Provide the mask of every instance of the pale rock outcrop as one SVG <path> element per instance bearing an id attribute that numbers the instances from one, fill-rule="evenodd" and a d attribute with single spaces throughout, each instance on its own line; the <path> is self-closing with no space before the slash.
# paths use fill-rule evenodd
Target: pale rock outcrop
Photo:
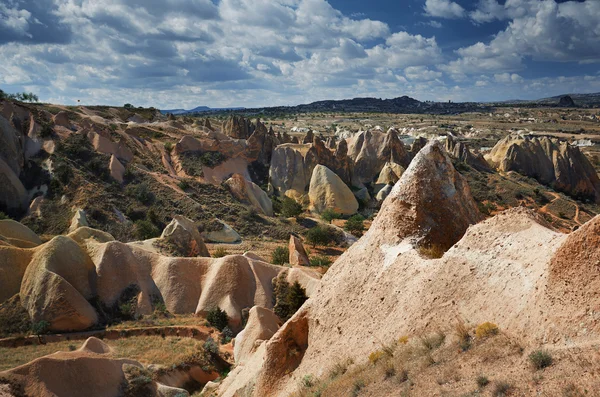
<path id="1" fill-rule="evenodd" d="M 152 277 L 152 267 L 150 261 L 143 256 L 135 253 L 129 245 L 116 241 L 95 245 L 89 252 L 96 269 L 97 279 L 97 294 L 100 300 L 108 307 L 115 305 L 126 290 L 134 285 L 139 292 L 137 296 L 137 312 L 141 314 L 149 314 L 153 312 L 152 297 L 161 295 Z"/>
<path id="2" fill-rule="evenodd" d="M 279 196 L 287 196 L 295 198 L 301 197 L 306 190 L 309 179 L 305 172 L 304 163 L 304 156 L 309 149 L 308 145 L 288 144 L 284 144 L 277 147 L 273 153 L 269 175 L 270 184 Z"/>
<path id="3" fill-rule="evenodd" d="M 226 120 L 223 126 L 223 132 L 228 136 L 237 139 L 245 139 L 249 138 L 253 131 L 253 127 L 249 121 L 243 117 L 235 115 L 233 115 Z"/>
<path id="4" fill-rule="evenodd" d="M 255 306 L 250 309 L 247 323 L 245 327 L 236 337 L 234 343 L 234 358 L 236 364 L 242 364 L 252 355 L 261 342 L 269 340 L 277 331 L 281 324 L 281 320 L 270 310 L 259 306 Z"/>
<path id="5" fill-rule="evenodd" d="M 48 322 L 50 330 L 61 331 L 69 330 L 74 331 L 86 329 L 96 323 L 98 319 L 95 309 L 86 301 L 96 295 L 96 275 L 94 265 L 85 251 L 73 240 L 64 236 L 58 236 L 39 248 L 33 256 L 31 262 L 26 269 L 20 289 L 20 295 L 21 301 L 34 323 L 44 320 Z"/>
<path id="6" fill-rule="evenodd" d="M 75 231 L 68 234 L 68 237 L 72 239 L 81 245 L 86 245 L 89 240 L 100 243 L 105 243 L 116 240 L 111 234 L 95 229 L 88 227 L 83 226 L 76 229 Z"/>
<path id="7" fill-rule="evenodd" d="M 81 348 L 71 352 L 58 352 L 38 358 L 28 363 L 4 372 L 0 372 L 1 377 L 11 379 L 27 396 L 46 397 L 78 397 L 84 395 L 88 397 L 118 397 L 123 395 L 123 385 L 126 381 L 125 368 L 129 366 L 143 367 L 139 362 L 127 359 L 117 359 L 110 355 L 110 347 L 103 342 L 95 338 L 89 338 Z M 160 384 L 153 381 L 150 388 L 151 392 L 147 397 L 185 396 L 189 395 L 184 389 L 176 389 L 178 394 L 172 394 Z"/>
<path id="8" fill-rule="evenodd" d="M 379 174 L 376 184 L 395 184 L 400 178 L 405 171 L 404 167 L 399 164 L 391 162 L 386 162 L 383 168 Z"/>
<path id="9" fill-rule="evenodd" d="M 23 277 L 32 257 L 34 251 L 29 249 L 23 249 L 18 247 L 7 245 L 0 245 L 0 284 L 3 288 L 0 288 L 0 302 L 3 302 L 19 293 Z"/>
<path id="10" fill-rule="evenodd" d="M 297 236 L 291 235 L 288 246 L 289 250 L 289 264 L 293 266 L 310 266 L 310 261 L 307 254 L 302 242 Z"/>
<path id="11" fill-rule="evenodd" d="M 519 135 L 510 135 L 498 142 L 486 157 L 489 163 L 499 170 L 504 172 L 513 171 L 534 178 L 543 184 L 550 185 L 556 190 L 564 192 L 575 197 L 590 198 L 600 203 L 600 180 L 593 166 L 577 146 L 571 146 L 568 142 L 546 137 L 534 137 Z"/>
<path id="12" fill-rule="evenodd" d="M 177 215 L 163 231 L 159 241 L 167 244 L 175 250 L 175 252 L 178 256 L 191 257 L 195 257 L 200 256 L 205 257 L 209 257 L 210 255 L 197 227 L 190 219 Z"/>
<path id="13" fill-rule="evenodd" d="M 358 209 L 358 203 L 353 193 L 343 181 L 334 173 L 326 167 L 318 164 L 314 169 L 312 175 L 308 194 L 310 201 L 310 210 L 319 213 L 321 213 L 327 209 L 331 209 L 343 215 L 353 215 Z"/>
<path id="14" fill-rule="evenodd" d="M 225 183 L 229 188 L 234 196 L 239 200 L 250 204 L 258 211 L 263 214 L 269 216 L 273 216 L 273 208 L 271 199 L 268 196 L 259 186 L 252 182 L 247 180 L 241 174 L 235 174 L 225 182 Z"/>
<path id="15" fill-rule="evenodd" d="M 41 239 L 30 229 L 26 226 L 16 221 L 9 219 L 4 220 L 0 220 L 0 236 L 4 237 L 8 242 L 15 246 L 22 248 L 31 248 L 42 244 Z"/>
<path id="16" fill-rule="evenodd" d="M 214 243 L 225 243 L 229 244 L 238 243 L 242 241 L 241 236 L 230 226 L 224 222 L 217 220 L 223 227 L 219 230 L 215 230 L 205 231 L 201 235 L 207 240 Z"/>
<path id="17" fill-rule="evenodd" d="M 115 156 L 116 155 L 111 155 L 109 166 L 109 169 L 111 177 L 120 183 L 123 183 L 123 180 L 125 172 L 125 168 L 121 163 Z"/>
<path id="18" fill-rule="evenodd" d="M 126 162 L 130 162 L 133 158 L 133 154 L 129 148 L 122 142 L 120 143 L 116 143 L 92 130 L 87 133 L 87 136 L 95 150 L 101 153 L 114 155 L 117 158 Z"/>
<path id="19" fill-rule="evenodd" d="M 399 164 L 403 167 L 407 167 L 411 161 L 411 157 L 405 146 L 399 139 L 397 130 L 392 128 L 386 133 L 376 130 L 371 130 L 364 132 L 360 132 L 357 136 L 353 137 L 349 150 L 349 155 L 354 161 L 353 184 L 357 186 L 375 181 L 386 163 L 391 162 Z"/>
<path id="20" fill-rule="evenodd" d="M 71 223 L 68 231 L 71 233 L 78 229 L 76 228 L 83 227 L 89 227 L 89 225 L 85 211 L 82 209 L 76 209 L 75 213 L 71 221 Z"/>
<path id="21" fill-rule="evenodd" d="M 42 215 L 42 206 L 44 201 L 44 197 L 42 196 L 38 196 L 32 200 L 29 206 L 28 213 L 28 215 L 31 215 L 35 217 L 41 217 Z"/>

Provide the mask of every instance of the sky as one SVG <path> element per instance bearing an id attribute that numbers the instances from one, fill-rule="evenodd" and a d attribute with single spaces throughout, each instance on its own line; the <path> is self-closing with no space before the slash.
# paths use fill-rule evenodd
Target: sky
<path id="1" fill-rule="evenodd" d="M 0 0 L 0 89 L 9 92 L 32 91 L 44 102 L 70 104 L 132 105 L 168 109 L 174 108 L 295 105 L 319 100 L 364 97 L 391 98 L 407 95 L 423 101 L 487 101 L 540 98 L 568 93 L 600 92 L 600 0 L 277 0 Z"/>

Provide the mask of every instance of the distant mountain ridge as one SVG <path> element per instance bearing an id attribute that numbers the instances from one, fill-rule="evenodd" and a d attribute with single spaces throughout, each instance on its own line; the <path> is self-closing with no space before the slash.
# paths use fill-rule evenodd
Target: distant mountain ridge
<path id="1" fill-rule="evenodd" d="M 221 108 L 211 108 L 207 106 L 199 106 L 189 110 L 183 109 L 177 109 L 159 110 L 163 114 L 172 114 L 177 115 L 197 113 L 206 112 L 220 111 L 233 110 L 241 110 L 245 108 L 241 107 Z"/>

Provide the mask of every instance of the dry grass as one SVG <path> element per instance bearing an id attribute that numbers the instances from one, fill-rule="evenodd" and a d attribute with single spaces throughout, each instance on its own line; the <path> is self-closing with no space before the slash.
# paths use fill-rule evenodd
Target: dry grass
<path id="1" fill-rule="evenodd" d="M 206 321 L 202 318 L 191 314 L 189 315 L 171 315 L 167 317 L 165 316 L 148 316 L 139 320 L 130 321 L 126 321 L 107 327 L 107 330 L 115 330 L 135 328 L 154 327 L 179 326 L 206 326 Z"/>
<path id="2" fill-rule="evenodd" d="M 116 358 L 127 358 L 139 361 L 144 364 L 156 364 L 169 367 L 178 365 L 203 352 L 203 342 L 191 338 L 148 336 L 141 336 L 105 342 L 114 349 L 112 356 Z M 10 369 L 27 363 L 37 358 L 60 351 L 67 352 L 79 348 L 84 341 L 65 341 L 40 345 L 24 346 L 16 348 L 0 348 L 0 371 Z"/>

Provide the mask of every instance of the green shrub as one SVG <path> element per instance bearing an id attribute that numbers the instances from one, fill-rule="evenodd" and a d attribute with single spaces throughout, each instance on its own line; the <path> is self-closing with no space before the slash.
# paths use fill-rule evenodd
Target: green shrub
<path id="1" fill-rule="evenodd" d="M 123 367 L 126 380 L 127 383 L 124 392 L 124 397 L 139 397 L 151 395 L 153 394 L 152 381 L 152 374 L 148 369 L 139 367 L 135 365 L 125 364 Z"/>
<path id="2" fill-rule="evenodd" d="M 272 263 L 276 265 L 283 265 L 289 262 L 289 248 L 286 246 L 281 246 L 274 249 L 271 256 L 272 262 Z"/>
<path id="3" fill-rule="evenodd" d="M 165 142 L 164 145 L 164 147 L 167 152 L 171 152 L 173 148 L 173 144 L 170 142 Z"/>
<path id="4" fill-rule="evenodd" d="M 365 229 L 364 222 L 364 217 L 358 214 L 351 216 L 345 223 L 344 228 L 345 230 L 357 236 L 362 236 Z"/>
<path id="5" fill-rule="evenodd" d="M 327 267 L 331 265 L 332 261 L 329 257 L 325 256 L 317 255 L 316 256 L 312 256 L 310 259 L 310 264 L 311 266 L 320 267 Z"/>
<path id="6" fill-rule="evenodd" d="M 331 223 L 332 220 L 336 219 L 340 219 L 343 215 L 339 213 L 332 209 L 326 209 L 326 210 L 322 212 L 321 217 L 325 222 Z"/>
<path id="7" fill-rule="evenodd" d="M 145 240 L 153 238 L 160 236 L 161 232 L 153 223 L 148 220 L 137 220 L 134 224 L 135 235 L 137 239 L 141 240 Z"/>
<path id="8" fill-rule="evenodd" d="M 144 182 L 136 185 L 132 185 L 127 187 L 126 192 L 129 195 L 135 197 L 139 201 L 144 204 L 149 205 L 153 203 L 155 199 L 154 194 L 150 190 L 148 184 Z"/>
<path id="9" fill-rule="evenodd" d="M 481 375 L 476 378 L 476 382 L 479 388 L 482 388 L 489 384 L 489 380 L 486 376 L 482 375 Z"/>
<path id="10" fill-rule="evenodd" d="M 492 392 L 492 396 L 497 397 L 504 397 L 508 395 L 512 388 L 511 384 L 505 381 L 500 381 L 495 383 L 494 389 Z"/>
<path id="11" fill-rule="evenodd" d="M 220 258 L 229 255 L 229 253 L 225 248 L 221 247 L 217 247 L 212 254 L 212 257 L 215 258 Z"/>
<path id="12" fill-rule="evenodd" d="M 178 186 L 180 189 L 185 191 L 185 190 L 189 189 L 190 185 L 188 181 L 185 178 L 178 183 Z"/>
<path id="13" fill-rule="evenodd" d="M 49 138 L 53 136 L 54 132 L 51 125 L 47 123 L 44 123 L 39 133 L 39 136 L 42 138 Z"/>
<path id="14" fill-rule="evenodd" d="M 50 325 L 51 324 L 47 321 L 43 320 L 32 324 L 32 333 L 35 335 L 39 336 L 44 334 L 47 333 Z"/>
<path id="15" fill-rule="evenodd" d="M 307 231 L 305 236 L 307 243 L 311 244 L 314 248 L 318 245 L 324 246 L 330 244 L 333 240 L 333 235 L 331 228 L 327 227 L 319 226 L 315 226 Z"/>
<path id="16" fill-rule="evenodd" d="M 296 217 L 303 213 L 303 208 L 301 204 L 297 202 L 294 199 L 286 197 L 282 200 L 281 207 L 281 213 L 285 218 Z"/>
<path id="17" fill-rule="evenodd" d="M 206 319 L 210 325 L 216 328 L 221 332 L 228 324 L 229 319 L 226 312 L 222 310 L 218 307 L 217 307 L 208 311 Z"/>
<path id="18" fill-rule="evenodd" d="M 533 352 L 529 355 L 529 359 L 535 368 L 539 370 L 545 368 L 553 364 L 553 359 L 549 352 L 542 350 L 538 350 Z"/>
<path id="19" fill-rule="evenodd" d="M 2 220 L 9 219 L 9 218 L 4 212 L 0 211 L 0 220 Z"/>
<path id="20" fill-rule="evenodd" d="M 219 351 L 219 348 L 217 344 L 212 337 L 209 336 L 206 340 L 203 346 L 203 347 L 205 351 L 212 355 L 218 355 Z"/>
<path id="21" fill-rule="evenodd" d="M 230 327 L 229 326 L 225 326 L 222 331 L 221 339 L 221 343 L 224 344 L 230 343 L 234 336 L 234 334 Z"/>
<path id="22" fill-rule="evenodd" d="M 287 321 L 304 303 L 308 299 L 305 290 L 297 281 L 290 285 L 286 280 L 286 275 L 283 271 L 278 277 L 273 279 L 273 286 L 274 292 L 273 296 L 274 300 L 274 313 L 280 317 L 283 321 Z"/>

